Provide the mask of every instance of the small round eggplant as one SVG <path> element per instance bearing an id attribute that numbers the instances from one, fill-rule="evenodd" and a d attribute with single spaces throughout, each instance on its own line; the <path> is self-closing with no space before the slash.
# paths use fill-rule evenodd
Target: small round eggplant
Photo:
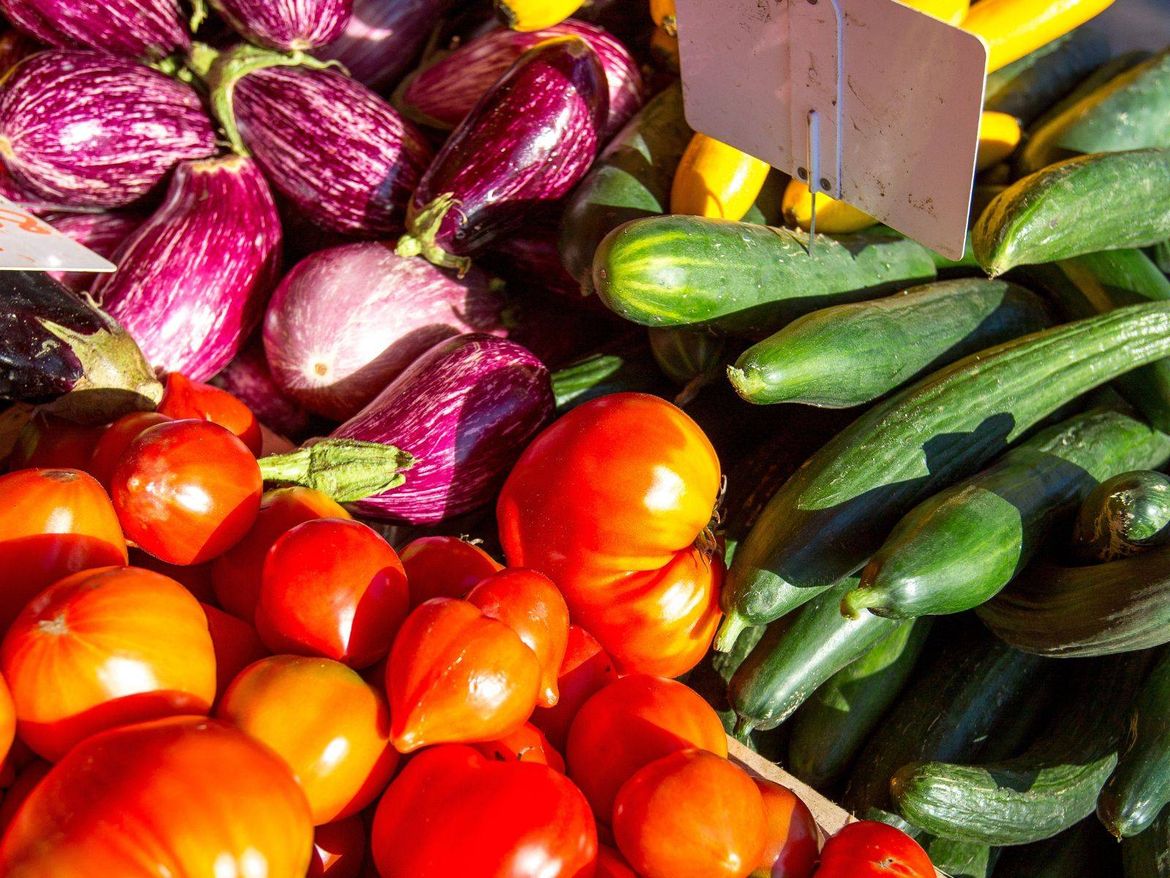
<path id="1" fill-rule="evenodd" d="M 287 52 L 310 50 L 328 43 L 340 36 L 346 28 L 353 11 L 353 0 L 211 0 L 211 4 L 236 31 L 251 42 L 270 48 Z"/>
<path id="2" fill-rule="evenodd" d="M 140 57 L 159 58 L 190 49 L 190 38 L 178 0 L 0 0 L 0 9 L 8 20 L 46 44 L 62 48 L 90 48 L 134 58 Z"/>

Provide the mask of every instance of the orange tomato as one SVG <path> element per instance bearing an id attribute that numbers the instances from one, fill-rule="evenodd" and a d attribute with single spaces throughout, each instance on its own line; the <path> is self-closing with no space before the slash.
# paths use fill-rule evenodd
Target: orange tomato
<path id="1" fill-rule="evenodd" d="M 303 794 L 279 758 L 235 728 L 207 718 L 176 717 L 109 730 L 82 742 L 54 767 L 31 792 L 0 843 L 0 873 L 9 878 L 114 878 L 208 878 L 219 875 L 304 878 L 310 861 L 314 834 Z"/>
<path id="2" fill-rule="evenodd" d="M 2 677 L 0 677 L 0 762 L 4 761 L 7 757 L 15 738 L 16 720 L 14 705 L 9 687 Z"/>
<path id="3" fill-rule="evenodd" d="M 33 600 L 12 624 L 0 647 L 0 670 L 11 689 L 20 736 L 38 755 L 55 762 L 79 741 L 106 728 L 174 714 L 206 714 L 215 696 L 215 655 L 205 615 L 198 601 L 179 584 L 153 572 L 129 567 L 107 567 L 78 573 L 60 580 Z"/>
<path id="4" fill-rule="evenodd" d="M 619 678 L 613 662 L 589 632 L 577 625 L 570 625 L 565 656 L 558 673 L 559 700 L 554 707 L 536 707 L 531 720 L 532 724 L 542 730 L 554 747 L 564 751 L 570 726 L 581 706 L 594 694 Z"/>
<path id="5" fill-rule="evenodd" d="M 753 878 L 810 878 L 815 870 L 819 854 L 818 829 L 813 816 L 803 801 L 787 788 L 763 779 L 755 778 L 755 782 L 762 796 L 766 826 L 764 853 L 752 873 Z"/>
<path id="6" fill-rule="evenodd" d="M 479 581 L 504 568 L 479 547 L 460 538 L 449 536 L 428 536 L 414 539 L 401 550 L 400 557 L 409 583 L 412 608 L 434 597 L 463 598 Z"/>
<path id="7" fill-rule="evenodd" d="M 269 655 L 254 627 L 246 622 L 207 603 L 200 602 L 206 618 L 215 656 L 217 696 L 221 698 L 229 685 L 244 668 Z"/>
<path id="8" fill-rule="evenodd" d="M 102 426 L 83 425 L 43 412 L 37 412 L 22 429 L 7 462 L 8 469 L 13 471 L 29 468 L 77 469 L 86 471 L 95 446 L 106 428 Z"/>
<path id="9" fill-rule="evenodd" d="M 859 821 L 845 826 L 826 842 L 821 852 L 819 865 L 814 878 L 887 878 L 892 875 L 901 878 L 934 878 L 936 873 L 929 856 L 913 838 L 894 827 L 875 821 Z"/>
<path id="10" fill-rule="evenodd" d="M 208 421 L 224 427 L 239 438 L 255 457 L 261 453 L 262 438 L 260 425 L 253 412 L 241 401 L 228 391 L 205 383 L 194 381 L 180 373 L 172 372 L 167 375 L 164 393 L 157 411 L 171 419 L 195 419 Z"/>
<path id="11" fill-rule="evenodd" d="M 225 692 L 215 715 L 232 723 L 281 756 L 290 767 L 310 805 L 313 821 L 317 826 L 356 814 L 380 793 L 395 770 L 399 756 L 389 743 L 389 717 L 384 699 L 350 668 L 330 659 L 280 655 L 259 660 L 241 672 Z"/>
<path id="12" fill-rule="evenodd" d="M 172 419 L 157 412 L 134 412 L 123 416 L 111 424 L 100 437 L 95 445 L 85 469 L 98 480 L 107 491 L 110 489 L 112 474 L 131 443 L 143 432 L 150 427 L 170 421 Z"/>
<path id="13" fill-rule="evenodd" d="M 314 850 L 306 878 L 357 878 L 361 873 L 365 859 L 366 833 L 361 816 L 355 816 L 316 827 L 314 835 Z"/>
<path id="14" fill-rule="evenodd" d="M 542 732 L 530 723 L 526 723 L 516 731 L 505 737 L 491 741 L 476 743 L 472 745 L 484 755 L 496 761 L 509 761 L 532 762 L 546 765 L 561 773 L 565 771 L 564 759 L 552 746 Z"/>
<path id="15" fill-rule="evenodd" d="M 3 799 L 0 803 L 0 838 L 11 823 L 17 812 L 32 791 L 52 767 L 51 763 L 40 759 L 36 759 L 21 769 L 13 782 L 5 792 Z"/>

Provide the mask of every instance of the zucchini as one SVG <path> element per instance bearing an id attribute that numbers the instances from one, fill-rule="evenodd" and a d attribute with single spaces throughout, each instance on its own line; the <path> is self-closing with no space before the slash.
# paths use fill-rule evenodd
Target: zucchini
<path id="1" fill-rule="evenodd" d="M 700 663 L 680 680 L 701 696 L 718 714 L 727 734 L 734 734 L 737 717 L 729 702 L 727 694 L 727 683 L 736 670 L 765 633 L 766 628 L 762 626 L 745 629 L 730 652 L 722 653 L 709 652 Z M 751 746 L 754 742 L 751 734 L 741 736 L 740 741 Z"/>
<path id="2" fill-rule="evenodd" d="M 1150 149 L 1075 157 L 1021 179 L 992 201 L 973 227 L 973 242 L 977 259 L 990 276 L 997 276 L 1016 266 L 1049 262 L 1099 251 L 1154 245 L 1170 236 L 1170 150 Z"/>
<path id="3" fill-rule="evenodd" d="M 860 588 L 844 597 L 841 611 L 854 616 L 865 609 L 890 619 L 963 612 L 984 603 L 1004 588 L 1029 561 L 1059 516 L 1069 513 L 1102 480 L 1131 469 L 1160 465 L 1170 457 L 1170 437 L 1127 415 L 1111 411 L 1093 411 L 1047 429 L 1007 453 L 994 466 L 926 500 L 907 513 L 862 572 Z"/>
<path id="4" fill-rule="evenodd" d="M 1087 28 L 1081 28 L 1052 42 L 988 77 L 984 109 L 1013 115 L 1026 125 L 1070 92 L 1082 79 L 1107 60 L 1109 55 L 1108 42 L 1101 33 Z"/>
<path id="5" fill-rule="evenodd" d="M 594 398 L 612 393 L 628 391 L 651 392 L 665 388 L 661 376 L 653 361 L 639 351 L 602 352 L 591 354 L 552 373 L 551 382 L 558 413 L 563 413 Z"/>
<path id="6" fill-rule="evenodd" d="M 1117 847 L 1094 819 L 1088 817 L 1069 829 L 1041 842 L 1004 848 L 995 870 L 995 878 L 1070 878 L 1074 876 L 1089 876 L 1093 878 L 1106 878 L 1120 874 L 1120 864 Z"/>
<path id="7" fill-rule="evenodd" d="M 707 332 L 676 329 L 660 329 L 650 328 L 648 332 L 650 349 L 656 363 L 667 378 L 682 389 L 675 401 L 677 405 L 684 406 L 704 387 L 716 380 L 722 371 L 725 363 L 724 354 L 727 344 L 726 338 Z"/>
<path id="8" fill-rule="evenodd" d="M 1046 734 L 1022 755 L 1004 761 L 981 764 L 962 764 L 943 761 L 917 762 L 901 767 L 891 780 L 891 794 L 901 816 L 932 834 L 992 845 L 1017 845 L 1040 841 L 1066 830 L 1093 812 L 1098 795 L 1117 763 L 1122 721 L 1148 664 L 1146 655 L 1109 658 L 1077 669 L 1074 684 Z"/>
<path id="9" fill-rule="evenodd" d="M 1079 555 L 1092 564 L 1118 560 L 1170 542 L 1170 478 L 1161 473 L 1148 470 L 1139 470 L 1118 475 L 1104 481 L 1090 492 L 1081 505 L 1074 528 L 1073 539 Z"/>
<path id="10" fill-rule="evenodd" d="M 684 117 L 681 84 L 675 83 L 648 102 L 638 114 L 610 142 L 587 175 L 568 198 L 562 220 L 559 248 L 565 268 L 581 285 L 585 294 L 592 290 L 592 266 L 595 249 L 609 232 L 627 221 L 667 213 L 674 173 L 693 134 Z"/>
<path id="11" fill-rule="evenodd" d="M 823 790 L 840 779 L 869 735 L 906 685 L 922 651 L 930 629 L 930 620 L 920 620 L 914 624 L 899 626 L 859 659 L 836 673 L 813 693 L 794 715 L 788 746 L 788 767 L 798 777 L 815 788 Z"/>
<path id="12" fill-rule="evenodd" d="M 1170 807 L 1166 807 L 1161 813 L 1150 828 L 1138 835 L 1124 840 L 1121 846 L 1124 878 L 1170 878 Z"/>
<path id="13" fill-rule="evenodd" d="M 594 288 L 607 306 L 627 320 L 645 325 L 716 329 L 723 332 L 756 336 L 772 332 L 795 318 L 831 304 L 875 298 L 911 283 L 932 280 L 937 273 L 929 250 L 889 229 L 879 228 L 847 236 L 818 235 L 810 253 L 807 232 L 687 216 L 661 216 L 630 222 L 609 234 L 597 249 L 594 264 Z"/>
<path id="14" fill-rule="evenodd" d="M 863 566 L 901 516 L 923 498 L 972 473 L 1053 411 L 1119 374 L 1170 353 L 1170 302 L 1134 306 L 1025 337 L 967 357 L 871 408 L 817 452 L 776 493 L 737 552 L 722 593 L 726 617 L 715 645 L 731 643 L 742 625 L 765 623 L 786 613 Z"/>
<path id="15" fill-rule="evenodd" d="M 1151 51 L 1135 50 L 1114 57 L 1104 62 L 1084 78 L 1062 99 L 1054 103 L 1032 122 L 1030 130 L 1026 134 L 1026 138 L 1047 125 L 1052 120 L 1116 78 L 1151 57 Z"/>
<path id="16" fill-rule="evenodd" d="M 1049 315 L 1040 300 L 1028 291 L 1006 282 L 975 278 L 940 282 L 912 288 L 891 297 L 827 308 L 802 317 L 744 352 L 727 374 L 742 399 L 759 404 L 791 402 L 834 408 L 862 405 L 964 356 L 1051 325 Z"/>

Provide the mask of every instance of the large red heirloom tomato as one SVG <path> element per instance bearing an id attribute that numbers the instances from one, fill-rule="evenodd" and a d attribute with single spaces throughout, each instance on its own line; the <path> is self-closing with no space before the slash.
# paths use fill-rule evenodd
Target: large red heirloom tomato
<path id="1" fill-rule="evenodd" d="M 860 821 L 845 826 L 825 843 L 814 878 L 934 878 L 936 872 L 928 855 L 914 839 L 897 828 L 875 821 Z"/>

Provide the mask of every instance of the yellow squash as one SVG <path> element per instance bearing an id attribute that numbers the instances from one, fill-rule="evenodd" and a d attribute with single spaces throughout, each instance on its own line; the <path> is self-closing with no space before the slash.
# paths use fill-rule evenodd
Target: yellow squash
<path id="1" fill-rule="evenodd" d="M 981 172 L 998 164 L 1009 157 L 1020 143 L 1022 136 L 1022 131 L 1019 121 L 1011 115 L 998 112 L 986 111 L 982 114 L 980 126 L 977 165 L 977 172 Z"/>
<path id="2" fill-rule="evenodd" d="M 768 164 L 701 133 L 696 133 L 687 148 L 674 175 L 671 197 L 671 213 L 737 221 L 743 218 L 759 195 L 770 168 Z"/>
<path id="3" fill-rule="evenodd" d="M 1025 56 L 1085 23 L 1110 7 L 1115 0 L 980 0 L 972 6 L 962 24 L 962 28 L 983 38 L 989 46 L 988 73 L 993 72 Z"/>
<path id="4" fill-rule="evenodd" d="M 818 193 L 816 200 L 816 228 L 818 233 L 835 234 L 845 234 L 863 230 L 877 224 L 878 220 L 862 211 L 842 201 L 837 200 L 823 193 Z M 785 221 L 790 225 L 809 231 L 811 227 L 813 207 L 812 193 L 806 184 L 794 178 L 790 182 L 784 194 L 782 204 Z"/>
<path id="5" fill-rule="evenodd" d="M 495 7 L 498 15 L 511 29 L 524 32 L 540 30 L 560 23 L 573 14 L 582 4 L 583 0 L 495 0 Z"/>
<path id="6" fill-rule="evenodd" d="M 675 0 L 650 0 L 650 10 L 651 16 L 656 25 L 671 35 L 676 35 L 676 15 Z"/>
<path id="7" fill-rule="evenodd" d="M 970 0 L 900 0 L 903 4 L 942 20 L 952 25 L 959 25 L 964 19 L 967 14 L 970 4 Z"/>

